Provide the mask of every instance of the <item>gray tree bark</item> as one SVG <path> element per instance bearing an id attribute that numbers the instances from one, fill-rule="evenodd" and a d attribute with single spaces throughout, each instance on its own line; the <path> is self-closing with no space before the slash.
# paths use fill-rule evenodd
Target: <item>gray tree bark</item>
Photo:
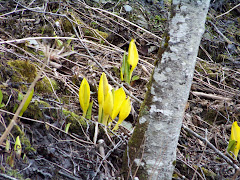
<path id="1" fill-rule="evenodd" d="M 168 24 L 168 33 L 165 37 L 165 43 L 161 49 L 160 56 L 161 61 L 157 63 L 153 72 L 150 85 L 140 112 L 140 117 L 138 121 L 132 137 L 129 142 L 127 150 L 124 157 L 123 171 L 125 174 L 125 179 L 131 179 L 137 177 L 144 180 L 149 179 L 155 179 L 164 180 L 172 179 L 173 172 L 176 159 L 176 150 L 177 146 L 186 104 L 188 99 L 190 89 L 194 72 L 195 64 L 199 46 L 202 35 L 205 29 L 204 26 L 210 0 L 173 0 L 171 18 Z"/>

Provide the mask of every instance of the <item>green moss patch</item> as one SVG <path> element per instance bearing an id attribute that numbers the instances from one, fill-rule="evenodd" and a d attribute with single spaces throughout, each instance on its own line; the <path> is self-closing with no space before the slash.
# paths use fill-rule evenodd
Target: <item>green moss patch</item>
<path id="1" fill-rule="evenodd" d="M 37 74 L 37 71 L 34 65 L 29 62 L 29 61 L 16 60 L 14 61 L 8 61 L 8 65 L 9 65 L 17 72 L 22 76 L 20 77 L 16 74 L 17 77 L 16 77 L 12 80 L 16 82 L 18 81 L 25 80 L 29 83 L 31 83 L 34 79 Z"/>

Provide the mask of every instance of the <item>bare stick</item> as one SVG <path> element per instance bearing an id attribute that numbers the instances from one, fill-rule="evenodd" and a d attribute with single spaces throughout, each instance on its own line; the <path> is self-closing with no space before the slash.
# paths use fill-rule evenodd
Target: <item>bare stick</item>
<path id="1" fill-rule="evenodd" d="M 211 94 L 200 92 L 193 91 L 192 94 L 196 96 L 201 96 L 207 98 L 215 99 L 218 100 L 231 101 L 232 99 L 233 98 L 224 97 L 212 94 Z"/>
<path id="2" fill-rule="evenodd" d="M 233 42 L 228 39 L 217 27 L 213 22 L 209 21 L 211 25 L 212 23 L 213 26 L 219 34 L 220 35 L 222 36 L 225 41 L 229 44 L 233 44 Z"/>
<path id="3" fill-rule="evenodd" d="M 238 4 L 226 12 L 220 15 L 216 16 L 216 18 L 218 18 L 227 14 L 231 11 L 239 6 L 240 6 L 240 3 Z"/>

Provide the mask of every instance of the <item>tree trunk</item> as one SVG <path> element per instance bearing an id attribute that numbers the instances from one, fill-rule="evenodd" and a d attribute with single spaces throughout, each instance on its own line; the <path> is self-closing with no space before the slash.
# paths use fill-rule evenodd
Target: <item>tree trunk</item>
<path id="1" fill-rule="evenodd" d="M 151 78 L 146 96 L 141 108 L 138 122 L 134 131 L 133 135 L 130 140 L 124 158 L 123 171 L 125 179 L 132 179 L 137 176 L 140 180 L 155 179 L 163 180 L 172 179 L 172 175 L 176 159 L 176 150 L 177 146 L 186 104 L 188 99 L 190 89 L 194 72 L 195 64 L 201 37 L 204 31 L 204 26 L 210 0 L 172 0 L 172 7 L 171 18 L 168 24 L 168 33 L 165 37 L 165 41 L 163 46 L 160 50 L 160 59 L 157 63 Z"/>

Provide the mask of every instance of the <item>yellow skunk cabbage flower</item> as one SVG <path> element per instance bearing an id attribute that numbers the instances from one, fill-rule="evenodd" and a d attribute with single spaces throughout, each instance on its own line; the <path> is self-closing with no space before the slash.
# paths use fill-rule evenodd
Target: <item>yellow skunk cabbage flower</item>
<path id="1" fill-rule="evenodd" d="M 20 158 L 21 154 L 22 148 L 19 136 L 17 136 L 14 147 L 14 151 L 15 151 L 17 157 Z"/>
<path id="2" fill-rule="evenodd" d="M 127 118 L 130 113 L 131 109 L 131 103 L 129 97 L 126 99 L 125 99 L 121 106 L 119 114 L 119 119 L 117 123 L 113 129 L 113 131 L 118 129 L 119 123 L 120 125 L 123 121 L 123 120 Z"/>
<path id="3" fill-rule="evenodd" d="M 126 98 L 126 96 L 125 92 L 122 87 L 118 89 L 119 90 L 114 91 L 113 106 L 112 116 L 111 114 L 111 116 L 112 120 L 116 118 L 116 117 L 119 113 L 121 106 L 123 102 Z"/>
<path id="4" fill-rule="evenodd" d="M 109 90 L 106 97 L 104 101 L 103 108 L 103 122 L 101 122 L 105 125 L 109 124 L 108 123 L 108 120 L 109 116 L 113 115 L 112 114 L 113 106 L 113 95 L 111 90 Z"/>
<path id="5" fill-rule="evenodd" d="M 90 87 L 86 79 L 84 78 L 81 83 L 79 91 L 79 100 L 81 107 L 83 111 L 83 117 L 85 117 L 89 106 L 90 98 Z"/>
<path id="6" fill-rule="evenodd" d="M 133 70 L 134 70 L 138 63 L 138 58 L 139 58 L 137 49 L 136 45 L 134 41 L 134 39 L 132 39 L 129 45 L 128 54 L 128 56 L 127 60 L 129 64 L 130 65 L 131 65 L 130 74 L 130 78 L 131 80 Z"/>
<path id="7" fill-rule="evenodd" d="M 98 101 L 99 107 L 98 120 L 101 124 L 102 122 L 102 114 L 104 101 L 106 97 L 107 93 L 110 88 L 110 84 L 109 86 L 108 81 L 106 77 L 106 74 L 103 72 L 100 78 L 98 92 Z"/>
<path id="8" fill-rule="evenodd" d="M 100 78 L 99 84 L 98 95 L 98 103 L 101 104 L 104 102 L 104 97 L 106 97 L 109 87 L 107 77 L 106 79 L 106 74 L 103 72 Z"/>
<path id="9" fill-rule="evenodd" d="M 231 151 L 234 155 L 235 157 L 233 158 L 237 158 L 239 152 L 240 146 L 240 128 L 237 123 L 237 121 L 235 121 L 232 125 L 231 130 L 231 134 L 227 150 L 229 152 Z"/>

